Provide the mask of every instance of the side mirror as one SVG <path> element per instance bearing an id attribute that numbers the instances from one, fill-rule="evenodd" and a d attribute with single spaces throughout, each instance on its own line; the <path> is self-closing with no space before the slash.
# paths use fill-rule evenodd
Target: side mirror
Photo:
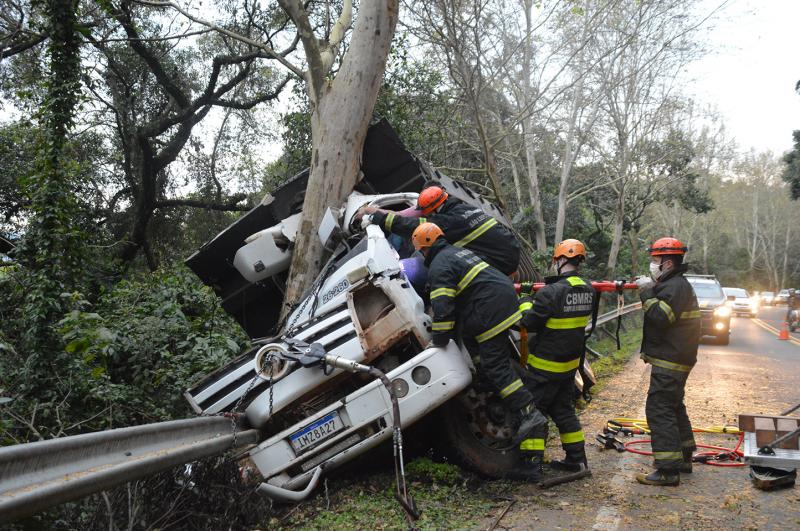
<path id="1" fill-rule="evenodd" d="M 728 295 L 726 298 L 727 301 L 735 301 L 736 299 L 737 298 L 733 295 Z"/>

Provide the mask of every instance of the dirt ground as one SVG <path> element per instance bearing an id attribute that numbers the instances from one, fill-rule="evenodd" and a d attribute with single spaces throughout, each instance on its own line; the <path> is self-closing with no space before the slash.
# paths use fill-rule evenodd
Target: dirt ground
<path id="1" fill-rule="evenodd" d="M 766 493 L 753 487 L 748 477 L 749 467 L 731 468 L 697 465 L 693 474 L 684 474 L 679 487 L 651 487 L 637 484 L 633 478 L 636 472 L 650 471 L 650 457 L 601 449 L 595 437 L 611 417 L 643 417 L 650 367 L 634 357 L 623 372 L 614 377 L 581 416 L 588 443 L 587 453 L 593 473 L 592 478 L 543 491 L 532 485 L 521 484 L 512 491 L 513 502 L 492 510 L 481 527 L 486 529 L 497 523 L 497 529 L 636 529 L 675 528 L 698 529 L 788 529 L 800 527 L 800 487 Z M 797 386 L 800 375 L 800 347 L 790 342 L 782 342 L 751 320 L 735 319 L 731 343 L 728 347 L 702 345 L 698 363 L 688 380 L 686 404 L 694 426 L 736 425 L 738 412 L 777 413 L 800 399 Z M 727 446 L 735 445 L 738 437 L 718 434 L 699 434 L 697 442 Z M 562 451 L 557 447 L 547 449 L 551 457 L 560 457 Z M 510 509 L 497 521 L 498 517 L 510 504 Z"/>

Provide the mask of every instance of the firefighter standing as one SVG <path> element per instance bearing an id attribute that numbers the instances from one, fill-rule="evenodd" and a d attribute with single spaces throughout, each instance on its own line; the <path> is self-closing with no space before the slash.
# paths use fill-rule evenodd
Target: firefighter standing
<path id="1" fill-rule="evenodd" d="M 437 224 L 453 246 L 467 248 L 494 267 L 506 275 L 511 275 L 516 271 L 519 264 L 520 250 L 519 244 L 512 232 L 501 223 L 481 210 L 449 195 L 441 186 L 434 186 L 425 187 L 419 195 L 417 208 L 425 217 L 402 217 L 393 212 L 381 210 L 370 206 L 362 207 L 359 214 L 372 216 L 371 221 L 387 231 L 408 238 L 418 226 L 427 221 Z"/>
<path id="2" fill-rule="evenodd" d="M 457 321 L 467 350 L 479 357 L 481 370 L 511 410 L 519 415 L 520 425 L 514 440 L 516 445 L 533 430 L 546 426 L 547 420 L 534 406 L 533 398 L 512 365 L 514 353 L 506 331 L 520 319 L 516 292 L 510 280 L 468 249 L 459 248 L 448 243 L 441 229 L 436 224 L 425 222 L 414 230 L 412 237 L 413 246 L 425 254 L 425 264 L 429 268 L 428 281 L 431 290 L 430 297 L 434 313 L 432 328 L 434 345 L 444 347 L 454 338 Z"/>
<path id="3" fill-rule="evenodd" d="M 575 374 L 583 358 L 585 346 L 585 329 L 590 320 L 596 295 L 594 288 L 577 274 L 580 265 L 586 257 L 585 247 L 578 239 L 566 239 L 554 248 L 553 259 L 556 275 L 545 279 L 545 286 L 537 292 L 532 305 L 523 299 L 521 306 L 525 311 L 521 323 L 531 334 L 526 385 L 533 395 L 536 407 L 553 419 L 559 431 L 563 449 L 566 455 L 564 460 L 551 462 L 551 468 L 575 472 L 588 469 L 585 451 L 584 433 L 575 413 Z M 532 437 L 521 442 L 520 449 L 526 463 L 530 463 L 541 474 L 547 431 L 546 425 L 533 433 Z"/>
<path id="4" fill-rule="evenodd" d="M 644 312 L 643 335 L 641 350 L 642 359 L 651 365 L 650 383 L 646 404 L 646 416 L 651 433 L 652 447 L 656 470 L 649 474 L 637 474 L 637 481 L 644 484 L 662 486 L 674 486 L 680 483 L 680 472 L 690 473 L 692 469 L 692 455 L 696 447 L 689 418 L 684 403 L 685 386 L 689 374 L 696 362 L 701 326 L 700 311 L 693 289 L 683 275 L 688 267 L 682 262 L 687 248 L 676 238 L 661 238 L 654 242 L 649 251 L 651 255 L 650 273 L 655 285 L 646 277 L 637 278 Z"/>

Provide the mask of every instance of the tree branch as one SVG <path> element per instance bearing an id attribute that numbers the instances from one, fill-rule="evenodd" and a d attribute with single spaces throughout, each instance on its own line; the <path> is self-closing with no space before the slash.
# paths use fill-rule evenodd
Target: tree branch
<path id="1" fill-rule="evenodd" d="M 200 208 L 208 210 L 227 211 L 247 211 L 252 208 L 247 205 L 238 205 L 247 198 L 246 194 L 241 193 L 232 195 L 227 202 L 212 201 L 210 202 L 198 199 L 180 198 L 160 200 L 155 203 L 155 208 L 170 208 L 183 207 Z"/>

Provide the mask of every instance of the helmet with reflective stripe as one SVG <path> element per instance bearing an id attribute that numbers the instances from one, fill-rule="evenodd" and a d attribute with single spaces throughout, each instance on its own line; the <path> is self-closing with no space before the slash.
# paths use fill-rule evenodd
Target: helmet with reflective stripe
<path id="1" fill-rule="evenodd" d="M 676 255 L 683 255 L 687 252 L 688 248 L 679 241 L 678 239 L 670 237 L 666 237 L 656 240 L 648 250 L 651 256 Z"/>
<path id="2" fill-rule="evenodd" d="M 425 248 L 431 247 L 438 238 L 444 234 L 438 225 L 428 222 L 426 222 L 419 225 L 414 231 L 412 235 L 412 242 L 415 249 L 418 250 Z"/>
<path id="3" fill-rule="evenodd" d="M 418 200 L 417 209 L 422 211 L 423 215 L 428 215 L 443 204 L 447 199 L 449 195 L 444 189 L 438 186 L 431 186 L 424 189 L 419 195 Z"/>
<path id="4" fill-rule="evenodd" d="M 586 252 L 584 244 L 580 241 L 576 239 L 565 239 L 554 247 L 553 260 L 563 257 L 572 258 L 579 256 L 586 258 Z"/>

